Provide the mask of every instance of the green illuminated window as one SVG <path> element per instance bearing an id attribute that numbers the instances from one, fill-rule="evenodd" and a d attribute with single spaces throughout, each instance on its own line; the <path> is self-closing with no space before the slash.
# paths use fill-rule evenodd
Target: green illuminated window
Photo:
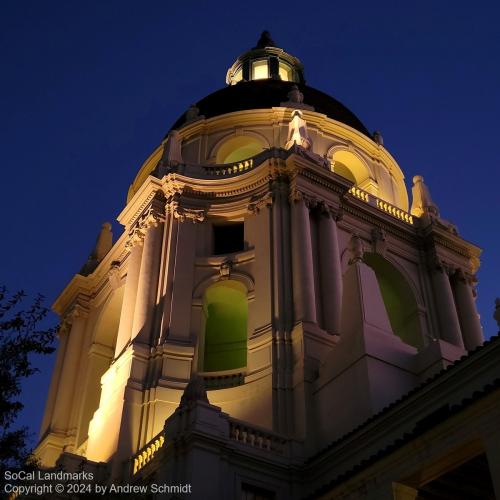
<path id="1" fill-rule="evenodd" d="M 213 285 L 206 290 L 204 303 L 205 325 L 203 365 L 203 371 L 218 371 L 231 370 L 245 367 L 247 362 L 247 331 L 248 311 L 247 292 L 245 287 L 239 282 L 232 280 L 224 280 Z"/>

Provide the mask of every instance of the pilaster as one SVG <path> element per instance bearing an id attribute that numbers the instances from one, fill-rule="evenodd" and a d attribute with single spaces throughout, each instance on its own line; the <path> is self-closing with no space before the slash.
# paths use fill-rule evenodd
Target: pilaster
<path id="1" fill-rule="evenodd" d="M 323 324 L 324 328 L 328 333 L 338 335 L 340 332 L 341 308 L 342 304 L 342 273 L 336 221 L 340 213 L 323 204 L 320 216 L 319 227 L 319 248 L 320 270 L 320 283 L 323 317 Z"/>
<path id="2" fill-rule="evenodd" d="M 482 344 L 484 341 L 482 330 L 475 304 L 473 293 L 473 287 L 472 276 L 468 275 L 462 269 L 458 269 L 454 276 L 453 283 L 453 287 L 464 344 L 466 349 L 470 351 Z"/>
<path id="3" fill-rule="evenodd" d="M 449 277 L 450 269 L 445 263 L 435 258 L 431 265 L 431 277 L 434 291 L 435 303 L 437 310 L 441 336 L 444 340 L 456 346 L 463 348 L 464 344 L 462 339 L 461 330 Z"/>
<path id="4" fill-rule="evenodd" d="M 136 227 L 130 234 L 129 239 L 126 246 L 129 250 L 127 274 L 123 302 L 121 312 L 115 352 L 115 357 L 119 356 L 130 340 L 134 315 L 142 256 L 144 237 L 144 232 Z"/>
<path id="5" fill-rule="evenodd" d="M 311 233 L 309 214 L 309 202 L 300 191 L 293 190 L 290 196 L 290 200 L 292 205 L 292 251 L 293 273 L 293 282 L 295 321 L 304 321 L 313 323 L 317 323 L 315 298 L 314 275 L 312 256 Z"/>
<path id="6" fill-rule="evenodd" d="M 139 226 L 144 235 L 143 249 L 137 286 L 137 294 L 132 325 L 131 340 L 147 344 L 151 343 L 153 321 L 156 311 L 161 250 L 161 239 L 163 234 L 164 212 L 164 203 L 162 199 L 156 197 L 151 205 L 140 221 Z"/>
<path id="7" fill-rule="evenodd" d="M 51 430 L 58 432 L 62 432 L 67 434 L 67 440 L 66 447 L 67 451 L 72 451 L 75 444 L 75 435 L 68 435 L 70 422 L 71 410 L 78 393 L 77 385 L 78 369 L 85 332 L 86 322 L 88 315 L 88 311 L 87 307 L 77 303 L 65 317 L 62 323 L 61 329 L 64 335 L 68 336 L 63 365 L 57 389 L 57 396 L 55 402 L 51 426 Z"/>

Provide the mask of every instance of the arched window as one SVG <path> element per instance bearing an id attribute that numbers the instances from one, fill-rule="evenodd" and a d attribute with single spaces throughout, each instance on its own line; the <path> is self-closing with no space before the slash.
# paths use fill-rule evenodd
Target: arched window
<path id="1" fill-rule="evenodd" d="M 216 159 L 217 164 L 233 163 L 250 158 L 263 151 L 264 149 L 261 142 L 257 138 L 249 136 L 235 136 L 223 143 L 217 152 Z"/>
<path id="2" fill-rule="evenodd" d="M 332 170 L 336 173 L 346 178 L 358 186 L 363 183 L 366 179 L 370 177 L 370 172 L 364 163 L 356 155 L 349 151 L 343 150 L 337 150 L 332 157 Z"/>
<path id="3" fill-rule="evenodd" d="M 223 280 L 212 285 L 205 291 L 203 310 L 204 316 L 203 359 L 202 368 L 204 372 L 231 370 L 245 367 L 247 363 L 247 332 L 248 310 L 247 291 L 244 285 L 234 280 Z"/>
<path id="4" fill-rule="evenodd" d="M 417 348 L 423 347 L 423 342 L 418 315 L 418 307 L 412 290 L 401 272 L 388 261 L 379 255 L 372 253 L 364 253 L 364 260 L 375 272 L 385 306 L 393 332 L 401 338 L 404 342 Z"/>

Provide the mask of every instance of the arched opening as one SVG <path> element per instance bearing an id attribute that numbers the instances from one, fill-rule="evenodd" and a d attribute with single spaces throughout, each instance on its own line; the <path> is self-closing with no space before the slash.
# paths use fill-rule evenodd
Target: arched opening
<path id="1" fill-rule="evenodd" d="M 247 159 L 256 155 L 264 150 L 262 143 L 257 138 L 248 136 L 236 136 L 229 139 L 221 145 L 217 152 L 216 159 L 216 163 L 221 164 L 233 163 Z"/>
<path id="2" fill-rule="evenodd" d="M 362 188 L 361 184 L 366 184 L 366 181 L 370 179 L 370 172 L 364 163 L 354 154 L 348 151 L 340 150 L 333 154 L 331 162 L 333 172 L 347 179 Z"/>
<path id="3" fill-rule="evenodd" d="M 101 378 L 110 366 L 113 357 L 118 331 L 121 309 L 123 301 L 124 288 L 123 286 L 112 294 L 102 309 L 96 322 L 92 343 L 87 354 L 87 365 L 85 373 L 82 373 L 82 390 L 80 397 L 82 403 L 79 426 L 78 439 L 78 445 L 81 445 L 87 438 L 88 431 L 90 422 L 99 405 L 101 394 Z"/>
<path id="4" fill-rule="evenodd" d="M 401 338 L 405 343 L 413 346 L 419 349 L 423 346 L 423 342 L 418 314 L 418 307 L 412 290 L 404 277 L 398 269 L 388 261 L 379 255 L 372 253 L 365 253 L 364 260 L 375 272 L 385 306 L 393 332 Z"/>
<path id="5" fill-rule="evenodd" d="M 206 372 L 238 369 L 247 366 L 247 334 L 248 308 L 247 291 L 244 285 L 234 280 L 223 280 L 212 285 L 205 291 L 203 308 L 204 316 L 204 337 L 202 370 Z"/>

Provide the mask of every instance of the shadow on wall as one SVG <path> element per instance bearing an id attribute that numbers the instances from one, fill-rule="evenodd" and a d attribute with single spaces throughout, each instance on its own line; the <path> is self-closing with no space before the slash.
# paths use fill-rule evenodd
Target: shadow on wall
<path id="1" fill-rule="evenodd" d="M 415 347 L 420 350 L 423 346 L 423 342 L 418 313 L 418 307 L 413 292 L 410 287 L 405 278 L 395 266 L 378 254 L 370 253 L 364 253 L 364 260 L 375 272 L 393 332 L 398 336 L 407 344 Z"/>

